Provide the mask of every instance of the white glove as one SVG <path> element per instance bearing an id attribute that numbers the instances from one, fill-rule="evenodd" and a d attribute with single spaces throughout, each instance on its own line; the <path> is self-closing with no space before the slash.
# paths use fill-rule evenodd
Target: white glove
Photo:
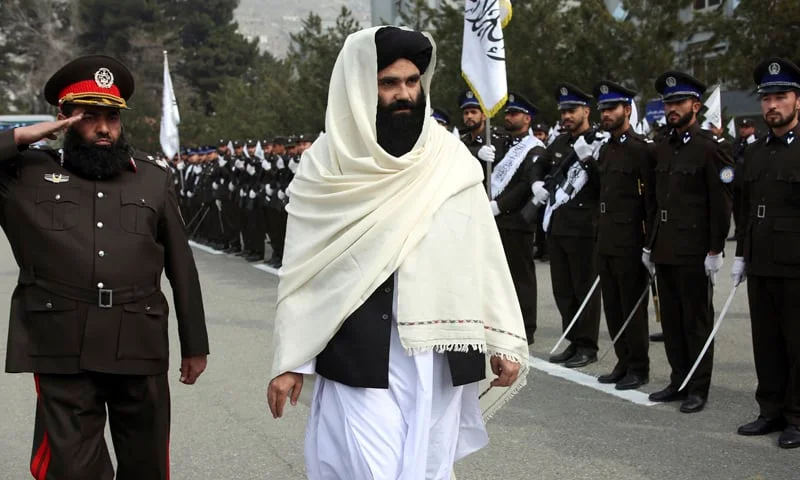
<path id="1" fill-rule="evenodd" d="M 233 192 L 235 190 L 235 186 L 233 182 L 231 182 L 228 184 L 228 188 L 230 192 Z"/>
<path id="2" fill-rule="evenodd" d="M 277 195 L 279 200 L 284 200 L 286 197 L 283 191 L 284 190 L 279 190 Z"/>
<path id="3" fill-rule="evenodd" d="M 751 136 L 747 137 L 746 141 L 748 145 L 753 143 L 757 141 L 757 139 L 755 135 L 749 135 Z"/>
<path id="4" fill-rule="evenodd" d="M 704 263 L 706 275 L 708 276 L 712 284 L 715 284 L 715 276 L 718 271 L 722 268 L 724 261 L 721 253 L 714 255 L 707 254 Z"/>
<path id="5" fill-rule="evenodd" d="M 239 195 L 241 196 L 239 197 L 243 197 L 247 194 L 246 193 L 244 189 L 240 189 Z"/>
<path id="6" fill-rule="evenodd" d="M 226 184 L 225 183 L 225 179 L 224 178 L 220 178 L 219 180 L 219 184 L 222 185 Z"/>
<path id="7" fill-rule="evenodd" d="M 495 158 L 495 147 L 492 145 L 483 145 L 478 151 L 477 155 L 480 160 L 490 163 L 494 162 Z"/>
<path id="8" fill-rule="evenodd" d="M 216 201 L 215 199 L 215 204 L 218 210 L 221 211 L 222 211 L 222 204 L 221 200 L 217 199 Z"/>
<path id="9" fill-rule="evenodd" d="M 212 182 L 212 189 L 214 190 L 218 190 L 219 186 L 217 182 Z"/>
<path id="10" fill-rule="evenodd" d="M 490 204 L 491 210 L 493 214 L 493 216 L 498 216 L 501 212 L 498 205 L 496 201 L 491 201 Z"/>
<path id="11" fill-rule="evenodd" d="M 568 202 L 570 198 L 568 194 L 560 187 L 556 189 L 555 195 L 555 199 L 554 208 L 561 206 Z"/>
<path id="12" fill-rule="evenodd" d="M 532 191 L 534 195 L 533 203 L 536 205 L 542 205 L 547 202 L 549 197 L 549 193 L 544 187 L 544 181 L 535 181 L 532 186 Z"/>
<path id="13" fill-rule="evenodd" d="M 262 168 L 266 171 L 270 170 L 271 168 L 271 164 L 266 160 L 262 160 L 261 163 Z"/>
<path id="14" fill-rule="evenodd" d="M 256 197 L 256 192 L 252 189 L 250 189 L 248 197 L 251 199 L 255 199 Z"/>
<path id="15" fill-rule="evenodd" d="M 289 169 L 293 172 L 291 173 L 296 173 L 297 169 L 299 165 L 299 162 L 294 159 L 291 159 L 289 163 Z"/>
<path id="16" fill-rule="evenodd" d="M 274 191 L 271 185 L 267 184 L 266 187 L 266 192 L 267 196 L 271 197 L 273 195 Z"/>
<path id="17" fill-rule="evenodd" d="M 181 171 L 185 168 L 185 164 L 183 162 L 179 162 L 176 168 L 180 171 Z"/>
<path id="18" fill-rule="evenodd" d="M 248 165 L 247 168 L 247 173 L 252 176 L 253 175 L 255 174 L 255 167 L 252 165 Z"/>
<path id="19" fill-rule="evenodd" d="M 185 197 L 185 192 L 184 190 L 180 190 L 180 195 L 181 197 Z"/>
<path id="20" fill-rule="evenodd" d="M 285 167 L 285 162 L 283 158 L 281 157 L 279 157 L 276 163 L 277 169 L 284 169 Z"/>
<path id="21" fill-rule="evenodd" d="M 594 148 L 592 144 L 587 143 L 584 137 L 580 136 L 576 141 L 573 146 L 573 148 L 578 157 L 582 161 L 584 161 L 591 157 L 594 151 Z"/>
<path id="22" fill-rule="evenodd" d="M 738 285 L 746 280 L 746 271 L 744 258 L 737 256 L 734 260 L 731 271 L 731 278 L 734 284 L 734 285 Z"/>
<path id="23" fill-rule="evenodd" d="M 192 191 L 188 191 L 187 194 L 187 195 L 189 198 L 193 198 L 193 196 L 194 196 Z"/>
<path id="24" fill-rule="evenodd" d="M 651 277 L 655 276 L 655 264 L 651 260 L 651 250 L 647 249 L 648 248 L 643 248 L 642 255 L 641 259 L 643 264 L 646 268 L 648 272 Z"/>

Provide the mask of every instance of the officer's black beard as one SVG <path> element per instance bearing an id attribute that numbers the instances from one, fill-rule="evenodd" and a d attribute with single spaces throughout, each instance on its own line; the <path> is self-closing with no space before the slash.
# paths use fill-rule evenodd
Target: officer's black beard
<path id="1" fill-rule="evenodd" d="M 425 118 L 426 102 L 424 92 L 420 92 L 415 102 L 405 101 L 398 101 L 384 107 L 379 101 L 377 107 L 376 122 L 377 142 L 386 152 L 395 157 L 399 157 L 409 152 L 413 147 L 420 136 Z M 393 113 L 402 108 L 410 108 L 409 113 Z"/>
<path id="2" fill-rule="evenodd" d="M 673 121 L 669 120 L 667 121 L 669 126 L 676 129 L 680 129 L 686 126 L 691 122 L 694 117 L 694 111 L 689 111 L 688 113 L 680 117 L 677 121 Z"/>
<path id="3" fill-rule="evenodd" d="M 125 139 L 124 132 L 120 133 L 119 139 L 110 146 L 88 144 L 74 128 L 70 127 L 66 132 L 63 145 L 64 159 L 64 166 L 70 171 L 83 178 L 94 180 L 106 180 L 117 176 L 130 164 L 131 148 Z"/>
<path id="4" fill-rule="evenodd" d="M 772 129 L 779 129 L 786 126 L 790 125 L 794 121 L 798 114 L 798 110 L 795 108 L 790 115 L 786 117 L 782 117 L 766 116 L 764 118 L 766 124 Z"/>

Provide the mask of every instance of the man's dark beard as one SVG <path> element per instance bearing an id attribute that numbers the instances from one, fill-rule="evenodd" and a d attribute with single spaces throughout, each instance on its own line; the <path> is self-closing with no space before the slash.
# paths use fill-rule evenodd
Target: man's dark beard
<path id="1" fill-rule="evenodd" d="M 483 122 L 475 122 L 474 124 L 470 125 L 464 125 L 464 132 L 472 133 L 482 127 L 483 127 Z"/>
<path id="2" fill-rule="evenodd" d="M 63 147 L 65 168 L 83 178 L 95 180 L 103 180 L 112 178 L 119 175 L 130 163 L 131 149 L 122 132 L 119 139 L 110 146 L 87 144 L 74 128 L 70 127 L 66 132 Z"/>
<path id="3" fill-rule="evenodd" d="M 415 102 L 405 101 L 398 101 L 386 106 L 381 105 L 380 100 L 377 107 L 376 122 L 377 142 L 386 152 L 395 157 L 399 157 L 409 152 L 413 147 L 420 136 L 425 118 L 426 100 L 423 92 L 421 91 Z M 411 110 L 407 113 L 393 113 L 398 110 L 407 108 Z"/>
<path id="4" fill-rule="evenodd" d="M 764 120 L 767 125 L 772 129 L 778 129 L 790 125 L 794 120 L 797 116 L 798 110 L 795 108 L 787 117 L 769 120 L 767 115 L 764 116 Z"/>
<path id="5" fill-rule="evenodd" d="M 690 111 L 682 116 L 676 121 L 672 121 L 668 119 L 668 125 L 673 128 L 679 129 L 686 126 L 691 122 L 694 117 L 694 111 Z"/>
<path id="6" fill-rule="evenodd" d="M 605 121 L 601 122 L 603 130 L 610 132 L 614 132 L 620 129 L 624 125 L 625 117 L 621 116 L 614 120 L 611 120 L 611 124 L 607 127 L 605 125 Z"/>

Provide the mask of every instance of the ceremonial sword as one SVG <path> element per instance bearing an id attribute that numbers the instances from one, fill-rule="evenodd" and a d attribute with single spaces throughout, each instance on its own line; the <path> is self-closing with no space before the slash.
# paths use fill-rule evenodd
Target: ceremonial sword
<path id="1" fill-rule="evenodd" d="M 653 280 L 653 277 L 649 277 L 648 282 L 630 314 L 629 315 L 614 338 L 612 340 L 611 344 L 604 352 L 599 358 L 598 362 L 603 360 L 610 351 L 621 336 L 623 332 L 631 321 L 642 303 L 646 298 Z"/>
<path id="2" fill-rule="evenodd" d="M 693 375 L 711 344 L 720 326 L 732 303 L 733 298 L 739 284 L 733 285 L 733 287 L 715 324 L 697 359 L 683 382 L 679 388 L 679 392 L 684 389 Z"/>
<path id="3" fill-rule="evenodd" d="M 577 321 L 599 283 L 600 279 L 599 275 L 598 275 L 589 291 L 572 320 L 556 344 L 550 352 L 551 355 L 555 352 L 566 337 Z"/>

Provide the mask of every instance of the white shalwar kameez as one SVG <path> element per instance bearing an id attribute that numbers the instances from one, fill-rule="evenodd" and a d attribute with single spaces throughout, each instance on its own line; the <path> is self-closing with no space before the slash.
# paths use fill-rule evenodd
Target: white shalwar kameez
<path id="1" fill-rule="evenodd" d="M 317 376 L 304 444 L 308 480 L 450 480 L 454 462 L 488 445 L 488 437 L 479 404 L 477 383 L 453 387 L 446 355 L 430 351 L 411 356 L 406 353 L 400 342 L 396 321 L 397 297 L 395 292 L 389 361 L 389 389 L 352 387 Z"/>

